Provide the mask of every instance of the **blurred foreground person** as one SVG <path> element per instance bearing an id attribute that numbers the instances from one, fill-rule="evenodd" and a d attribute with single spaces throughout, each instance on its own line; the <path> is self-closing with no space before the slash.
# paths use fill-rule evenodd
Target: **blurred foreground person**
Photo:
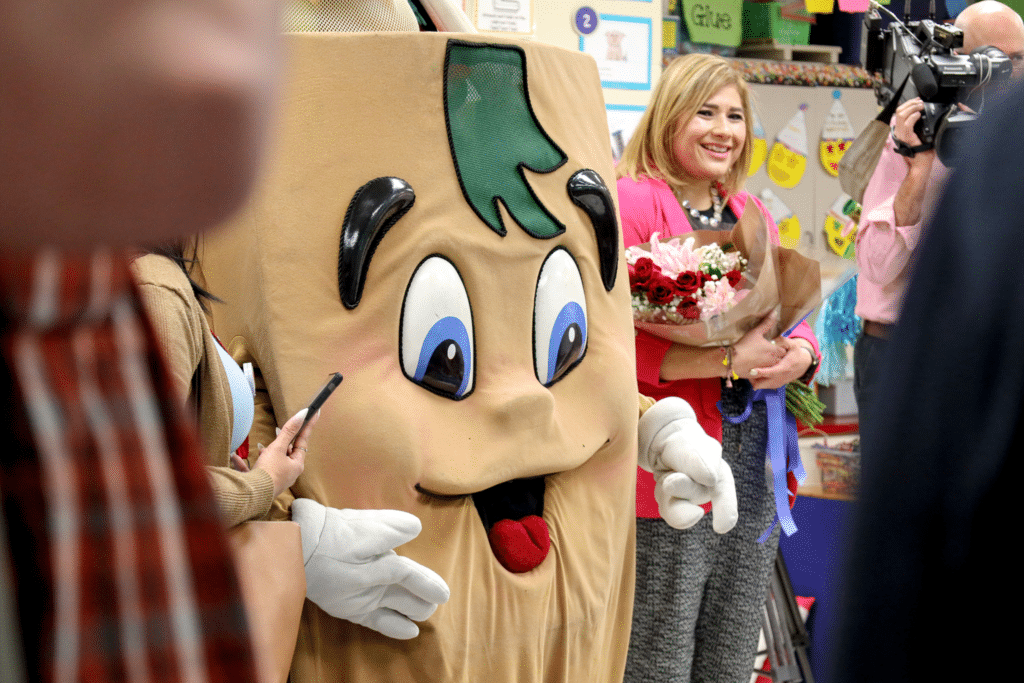
<path id="1" fill-rule="evenodd" d="M 933 675 L 928 666 L 936 663 L 947 680 L 995 680 L 1016 662 L 1016 629 L 997 626 L 1019 601 L 1019 571 L 1006 554 L 1014 539 L 1007 527 L 1016 516 L 1024 401 L 1024 285 L 1019 255 L 1024 244 L 1024 216 L 1011 198 L 1018 195 L 1024 176 L 1019 160 L 1024 148 L 1024 132 L 1018 123 L 1024 95 L 1019 86 L 1007 100 L 979 119 L 968 133 L 974 137 L 956 168 L 918 250 L 903 309 L 882 363 L 878 398 L 869 407 L 873 430 L 862 434 L 864 450 L 874 454 L 862 464 L 863 479 L 846 589 L 846 598 L 834 680 L 843 682 L 923 680 Z"/>
<path id="2" fill-rule="evenodd" d="M 0 5 L 0 266 L 0 397 L 12 440 L 0 458 L 0 497 L 5 534 L 0 552 L 5 605 L 0 676 L 5 681 L 229 681 L 256 680 L 251 646 L 237 584 L 191 422 L 181 408 L 119 248 L 161 242 L 209 227 L 235 209 L 249 189 L 258 159 L 270 95 L 276 18 L 269 3 L 222 0 L 40 2 L 5 0 Z"/>

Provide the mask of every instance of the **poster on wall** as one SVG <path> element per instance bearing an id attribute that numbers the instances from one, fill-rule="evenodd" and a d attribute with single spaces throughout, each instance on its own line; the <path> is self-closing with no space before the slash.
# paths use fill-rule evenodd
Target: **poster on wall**
<path id="1" fill-rule="evenodd" d="M 531 34 L 533 30 L 533 0 L 477 0 L 476 26 L 479 30 L 487 32 L 499 32 L 521 34 Z"/>
<path id="2" fill-rule="evenodd" d="M 652 18 L 601 14 L 599 28 L 593 33 L 579 38 L 579 49 L 590 55 L 596 60 L 603 88 L 650 90 L 651 78 Z"/>
<path id="3" fill-rule="evenodd" d="M 624 105 L 608 104 L 606 109 L 614 161 L 618 162 L 626 146 L 636 129 L 645 110 L 643 105 Z"/>

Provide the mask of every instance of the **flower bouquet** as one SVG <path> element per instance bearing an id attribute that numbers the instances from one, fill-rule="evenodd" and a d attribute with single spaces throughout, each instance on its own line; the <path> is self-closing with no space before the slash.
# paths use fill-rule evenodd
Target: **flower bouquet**
<path id="1" fill-rule="evenodd" d="M 821 301 L 820 271 L 818 262 L 789 249 L 773 244 L 768 237 L 767 226 L 760 212 L 751 207 L 724 240 L 722 231 L 695 231 L 664 241 L 654 232 L 649 243 L 627 248 L 626 254 L 635 327 L 674 342 L 700 347 L 727 346 L 734 343 L 773 310 L 779 310 L 779 321 L 771 337 L 788 331 L 806 317 Z M 786 390 L 787 408 L 805 424 L 813 425 L 821 421 L 821 405 L 808 386 L 793 381 Z"/>
<path id="2" fill-rule="evenodd" d="M 713 243 L 696 248 L 696 237 L 673 238 L 664 243 L 659 240 L 659 233 L 655 232 L 652 236 L 648 252 L 641 247 L 627 248 L 626 253 L 630 276 L 631 297 L 635 321 L 662 324 L 686 325 L 698 321 L 708 322 L 731 309 L 749 291 L 741 288 L 747 261 L 731 244 L 721 245 Z"/>
<path id="3" fill-rule="evenodd" d="M 655 232 L 650 242 L 626 249 L 635 327 L 674 342 L 701 347 L 732 345 L 774 309 L 780 314 L 773 336 L 789 330 L 806 317 L 822 300 L 819 262 L 772 243 L 763 216 L 751 206 L 724 239 L 722 231 L 698 230 L 664 241 Z"/>

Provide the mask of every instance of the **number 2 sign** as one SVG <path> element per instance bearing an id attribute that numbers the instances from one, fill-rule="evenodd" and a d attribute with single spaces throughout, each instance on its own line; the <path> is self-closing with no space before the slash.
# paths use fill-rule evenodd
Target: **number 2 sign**
<path id="1" fill-rule="evenodd" d="M 573 26 L 575 31 L 582 36 L 591 35 L 597 28 L 599 20 L 597 12 L 591 7 L 587 6 L 582 6 L 574 12 Z"/>

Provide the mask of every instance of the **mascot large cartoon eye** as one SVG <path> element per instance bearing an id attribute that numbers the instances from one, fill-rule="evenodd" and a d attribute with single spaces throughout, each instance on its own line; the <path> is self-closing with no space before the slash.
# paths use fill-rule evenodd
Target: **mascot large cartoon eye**
<path id="1" fill-rule="evenodd" d="M 537 377 L 545 386 L 549 386 L 561 378 L 582 359 L 587 347 L 587 326 L 586 303 L 581 275 L 575 260 L 564 248 L 557 248 L 550 253 L 541 268 L 536 290 L 534 316 L 534 355 Z"/>
<path id="2" fill-rule="evenodd" d="M 400 360 L 405 375 L 411 380 L 437 394 L 456 400 L 466 397 L 473 387 L 473 330 L 471 310 L 467 291 L 459 273 L 451 262 L 440 256 L 429 256 L 418 266 L 409 283 L 403 305 L 400 335 Z"/>

